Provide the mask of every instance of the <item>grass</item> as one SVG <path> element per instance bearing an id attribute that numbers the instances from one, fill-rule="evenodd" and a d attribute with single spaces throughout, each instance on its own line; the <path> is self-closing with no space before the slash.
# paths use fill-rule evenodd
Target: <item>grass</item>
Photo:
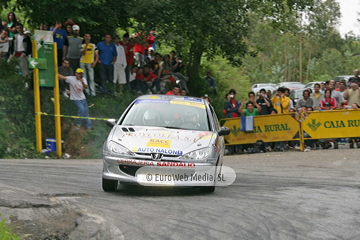
<path id="1" fill-rule="evenodd" d="M 1 220 L 3 221 L 0 221 L 0 239 L 3 240 L 20 240 L 20 239 L 16 234 L 12 233 L 12 231 L 7 225 L 5 222 L 5 220 Z"/>

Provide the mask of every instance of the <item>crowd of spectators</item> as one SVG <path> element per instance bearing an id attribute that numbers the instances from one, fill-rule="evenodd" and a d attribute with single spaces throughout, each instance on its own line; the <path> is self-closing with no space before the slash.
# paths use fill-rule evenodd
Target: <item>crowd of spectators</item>
<path id="1" fill-rule="evenodd" d="M 132 34 L 125 33 L 121 38 L 116 35 L 106 34 L 103 41 L 96 43 L 92 42 L 91 35 L 87 33 L 81 34 L 81 27 L 70 18 L 63 23 L 59 21 L 54 24 L 40 24 L 38 30 L 49 31 L 53 34 L 53 41 L 57 43 L 57 52 L 59 71 L 63 76 L 73 76 L 75 70 L 79 68 L 84 69 L 84 77 L 90 86 L 85 90 L 87 96 L 94 97 L 99 92 L 116 96 L 120 96 L 126 91 L 130 91 L 136 94 L 164 94 L 176 84 L 180 86 L 179 94 L 189 94 L 188 84 L 189 79 L 184 73 L 188 64 L 182 61 L 182 56 L 174 51 L 167 54 L 162 55 L 156 51 L 157 45 L 155 27 L 148 32 L 140 32 Z M 0 32 L 0 57 L 6 60 L 16 57 L 18 58 L 20 71 L 23 76 L 29 76 L 27 61 L 31 54 L 31 33 L 25 30 L 23 25 L 18 22 L 15 13 L 11 12 L 7 15 L 7 21 L 2 21 Z M 216 94 L 216 84 L 210 70 L 203 79 L 208 83 L 212 93 Z M 60 81 L 62 95 L 68 98 L 70 91 L 67 83 Z M 96 82 L 94 76 L 99 76 Z M 97 70 L 97 75 L 93 70 Z"/>
<path id="2" fill-rule="evenodd" d="M 282 87 L 278 88 L 274 96 L 268 94 L 266 90 L 262 89 L 257 93 L 249 92 L 248 97 L 241 102 L 236 99 L 236 92 L 233 88 L 225 95 L 224 110 L 224 117 L 229 118 L 235 118 L 245 116 L 253 116 L 275 114 L 282 114 L 291 113 L 306 114 L 312 111 L 328 111 L 346 109 L 350 110 L 355 110 L 359 109 L 360 103 L 360 83 L 359 70 L 354 70 L 354 77 L 351 77 L 348 81 L 344 80 L 339 81 L 331 80 L 314 85 L 314 89 L 303 89 L 303 97 L 296 102 L 289 97 L 290 93 L 290 89 Z M 335 139 L 315 140 L 305 140 L 306 150 L 325 149 L 332 147 L 338 148 L 338 144 L 344 144 L 342 139 Z M 290 141 L 292 142 L 265 143 L 267 151 L 282 151 L 292 148 L 300 149 L 297 141 Z M 228 149 L 230 153 L 236 153 L 244 151 L 251 151 L 251 146 L 232 145 Z M 360 148 L 360 143 L 358 138 L 347 138 L 346 140 L 349 144 L 350 148 Z M 304 137 L 311 137 L 305 132 Z"/>

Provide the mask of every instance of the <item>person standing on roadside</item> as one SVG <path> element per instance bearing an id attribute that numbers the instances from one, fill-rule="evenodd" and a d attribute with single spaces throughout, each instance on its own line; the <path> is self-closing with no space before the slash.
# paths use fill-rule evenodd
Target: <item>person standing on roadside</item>
<path id="1" fill-rule="evenodd" d="M 116 61 L 117 57 L 117 53 L 115 45 L 111 42 L 112 38 L 110 34 L 106 34 L 104 40 L 104 41 L 98 43 L 97 46 L 98 52 L 99 54 L 98 67 L 101 80 L 102 89 L 103 93 L 110 93 L 110 91 L 106 83 L 107 81 L 111 83 L 112 83 L 114 78 L 114 64 Z"/>
<path id="2" fill-rule="evenodd" d="M 80 49 L 84 40 L 83 38 L 79 36 L 80 27 L 77 25 L 73 25 L 72 27 L 73 31 L 73 35 L 66 38 L 64 44 L 63 53 L 63 57 L 64 59 L 66 55 L 66 59 L 69 60 L 70 64 L 73 69 L 78 69 L 80 66 L 80 60 L 82 56 Z"/>
<path id="3" fill-rule="evenodd" d="M 229 92 L 229 101 L 226 101 L 224 104 L 224 110 L 226 110 L 226 118 L 236 118 L 241 116 L 239 115 L 241 115 L 239 111 L 241 104 L 240 102 L 236 100 L 236 91 L 233 89 L 232 88 Z"/>
<path id="4" fill-rule="evenodd" d="M 285 94 L 285 89 L 281 87 L 277 90 L 277 94 L 271 100 L 272 103 L 275 110 L 276 109 L 278 113 L 279 114 L 288 113 L 290 108 L 290 98 L 286 97 Z"/>
<path id="5" fill-rule="evenodd" d="M 75 105 L 76 105 L 78 112 L 77 116 L 80 117 L 84 117 L 85 119 L 80 118 L 76 119 L 76 125 L 75 129 L 80 130 L 81 125 L 83 121 L 85 121 L 87 130 L 91 130 L 92 126 L 91 122 L 89 118 L 88 106 L 87 101 L 83 90 L 89 87 L 85 78 L 83 78 L 84 70 L 80 68 L 78 68 L 75 72 L 75 76 L 67 76 L 67 77 L 60 74 L 59 75 L 60 80 L 64 80 L 69 84 L 70 88 L 70 99 L 73 100 Z"/>
<path id="6" fill-rule="evenodd" d="M 321 101 L 324 97 L 324 93 L 320 91 L 321 87 L 320 84 L 316 83 L 314 86 L 314 92 L 309 96 L 313 98 L 314 102 L 314 110 L 320 110 L 320 103 Z"/>
<path id="7" fill-rule="evenodd" d="M 131 71 L 134 60 L 134 56 L 133 45 L 129 40 L 129 34 L 127 33 L 126 32 L 123 36 L 123 41 L 119 43 L 124 47 L 126 57 L 126 61 L 127 65 L 125 69 L 126 79 L 126 81 L 128 85 L 128 89 L 130 89 L 129 83 L 130 81 L 130 71 Z"/>
<path id="8" fill-rule="evenodd" d="M 17 23 L 16 29 L 18 33 L 14 35 L 13 42 L 13 53 L 12 55 L 18 58 L 20 68 L 22 76 L 26 77 L 29 73 L 28 66 L 28 56 L 31 55 L 32 51 L 32 45 L 30 37 L 25 34 L 24 33 L 23 26 L 21 23 Z"/>
<path id="9" fill-rule="evenodd" d="M 270 113 L 271 108 L 272 110 L 272 105 L 270 99 L 267 98 L 266 90 L 265 89 L 261 89 L 259 93 L 259 97 L 256 101 L 257 104 L 261 106 L 261 110 L 257 109 L 259 110 L 259 115 L 269 115 Z"/>
<path id="10" fill-rule="evenodd" d="M 74 72 L 72 68 L 70 66 L 70 62 L 67 60 L 63 60 L 62 62 L 62 66 L 58 67 L 58 74 L 66 77 L 69 76 L 74 76 Z M 66 82 L 61 80 L 59 76 L 60 84 L 60 89 L 62 94 L 67 98 L 69 98 L 68 94 L 66 90 L 67 85 Z"/>
<path id="11" fill-rule="evenodd" d="M 358 84 L 359 85 L 360 84 L 360 80 L 359 73 L 360 73 L 359 69 L 355 69 L 354 72 L 354 76 L 350 78 L 349 77 L 348 84 L 349 85 L 352 83 Z"/>
<path id="12" fill-rule="evenodd" d="M 119 36 L 115 36 L 114 39 L 114 43 L 116 48 L 117 54 L 117 58 L 114 64 L 114 91 L 116 94 L 116 86 L 118 83 L 119 87 L 119 94 L 122 95 L 123 93 L 123 87 L 126 83 L 126 74 L 125 72 L 127 65 L 126 55 L 124 47 L 120 44 L 120 40 Z"/>
<path id="13" fill-rule="evenodd" d="M 97 63 L 98 59 L 98 52 L 97 48 L 95 44 L 91 43 L 91 36 L 90 34 L 86 34 L 84 35 L 84 39 L 85 43 L 82 46 L 80 51 L 81 51 L 82 58 L 80 60 L 80 66 L 84 71 L 85 78 L 88 80 L 89 87 L 85 89 L 86 92 L 88 96 L 96 96 L 95 82 L 94 79 L 94 69 Z"/>
<path id="14" fill-rule="evenodd" d="M 65 59 L 65 54 L 63 57 L 63 51 L 65 39 L 67 39 L 67 34 L 65 30 L 63 29 L 62 28 L 62 23 L 60 22 L 56 22 L 56 24 L 54 28 L 49 30 L 53 31 L 52 32 L 54 42 L 58 43 L 57 44 L 57 50 L 58 62 L 58 66 L 61 66 L 63 59 Z"/>

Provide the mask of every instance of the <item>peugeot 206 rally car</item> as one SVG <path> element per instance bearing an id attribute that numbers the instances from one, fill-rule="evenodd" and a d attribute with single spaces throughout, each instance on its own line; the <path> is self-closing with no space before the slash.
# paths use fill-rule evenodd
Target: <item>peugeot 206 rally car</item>
<path id="1" fill-rule="evenodd" d="M 222 165 L 225 145 L 223 136 L 230 134 L 230 128 L 220 127 L 217 117 L 213 109 L 205 99 L 191 97 L 162 95 L 146 95 L 138 98 L 132 102 L 124 112 L 118 121 L 111 119 L 107 120 L 107 125 L 112 127 L 103 148 L 103 163 L 102 186 L 104 191 L 115 191 L 119 183 L 148 185 L 155 186 L 199 186 L 204 192 L 213 192 L 215 188 L 216 175 L 220 174 L 219 170 Z M 204 172 L 204 166 L 212 171 L 200 176 L 200 171 Z M 180 181 L 178 178 L 180 173 Z"/>

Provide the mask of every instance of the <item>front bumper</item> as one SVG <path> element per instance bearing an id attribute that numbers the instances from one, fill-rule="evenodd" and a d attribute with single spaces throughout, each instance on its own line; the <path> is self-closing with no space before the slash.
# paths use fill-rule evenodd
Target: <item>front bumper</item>
<path id="1" fill-rule="evenodd" d="M 159 161 L 145 160 L 126 158 L 106 156 L 103 162 L 103 172 L 102 177 L 106 179 L 117 180 L 124 183 L 128 183 L 139 184 L 149 186 L 207 186 L 214 185 L 215 172 L 216 161 L 204 162 L 173 161 Z M 151 175 L 151 181 L 147 176 Z"/>

